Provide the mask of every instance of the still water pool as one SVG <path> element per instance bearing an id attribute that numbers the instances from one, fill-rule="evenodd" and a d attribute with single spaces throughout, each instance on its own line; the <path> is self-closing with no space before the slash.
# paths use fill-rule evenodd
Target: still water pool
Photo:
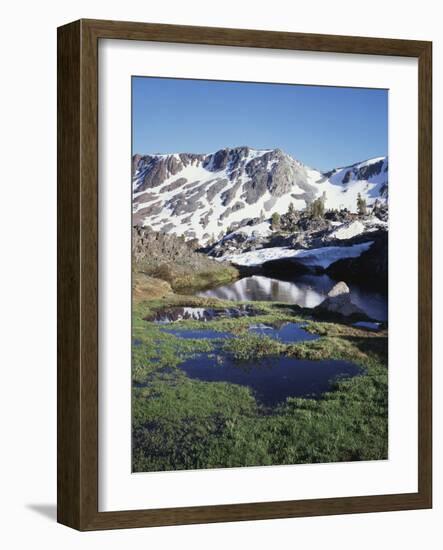
<path id="1" fill-rule="evenodd" d="M 207 339 L 215 341 L 213 353 L 199 353 L 183 361 L 178 367 L 191 378 L 209 382 L 227 382 L 247 386 L 252 389 L 259 401 L 268 406 L 274 406 L 289 397 L 318 397 L 332 388 L 335 380 L 340 377 L 351 377 L 361 373 L 361 368 L 348 361 L 338 360 L 303 360 L 282 355 L 241 362 L 235 360 L 229 352 L 224 351 L 221 340 L 236 337 L 232 334 L 203 327 L 199 329 L 163 328 L 162 331 L 184 339 Z M 250 324 L 249 332 L 279 340 L 283 343 L 295 343 L 317 339 L 319 336 L 308 333 L 300 323 L 289 322 L 277 327 L 261 324 Z"/>
<path id="2" fill-rule="evenodd" d="M 316 361 L 302 360 L 284 356 L 270 357 L 256 361 L 238 363 L 228 356 L 209 356 L 205 354 L 201 354 L 184 361 L 179 367 L 191 378 L 212 382 L 227 382 L 250 387 L 261 402 L 268 406 L 274 406 L 289 397 L 318 397 L 332 388 L 334 380 L 338 377 L 351 377 L 361 373 L 361 369 L 350 362 L 339 360 L 322 360 Z"/>

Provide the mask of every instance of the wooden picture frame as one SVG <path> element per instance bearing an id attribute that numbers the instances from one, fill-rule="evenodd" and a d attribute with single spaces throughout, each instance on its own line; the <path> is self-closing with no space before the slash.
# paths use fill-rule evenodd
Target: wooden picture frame
<path id="1" fill-rule="evenodd" d="M 58 522 L 80 530 L 90 530 L 217 522 L 430 508 L 432 504 L 432 376 L 431 372 L 432 224 L 431 216 L 432 142 L 432 46 L 431 42 L 373 38 L 321 35 L 94 20 L 80 20 L 58 28 Z M 98 43 L 100 39 L 132 40 L 245 47 L 410 57 L 418 58 L 419 76 L 419 174 L 419 260 L 418 455 L 418 493 L 286 501 L 109 512 L 98 512 L 98 199 Z"/>

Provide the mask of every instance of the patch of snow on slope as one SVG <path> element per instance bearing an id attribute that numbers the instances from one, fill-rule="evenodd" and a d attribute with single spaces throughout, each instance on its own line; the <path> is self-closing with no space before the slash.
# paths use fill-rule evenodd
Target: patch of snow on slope
<path id="1" fill-rule="evenodd" d="M 362 233 L 366 230 L 365 225 L 360 221 L 355 221 L 348 224 L 344 224 L 332 232 L 329 237 L 332 239 L 334 238 L 340 240 L 349 239 Z"/>
<path id="2" fill-rule="evenodd" d="M 386 202 L 386 197 L 381 196 L 381 191 L 388 182 L 388 174 L 387 170 L 388 162 L 388 157 L 377 157 L 351 166 L 335 169 L 325 183 L 325 189 L 327 196 L 326 208 L 347 208 L 352 211 L 356 211 L 356 206 L 357 198 L 359 193 L 366 199 L 368 206 L 372 205 L 377 197 L 380 202 Z M 383 162 L 380 172 L 369 176 L 369 179 L 357 179 L 358 172 L 363 168 L 379 163 Z M 345 184 L 343 181 L 347 175 L 348 180 Z"/>
<path id="3" fill-rule="evenodd" d="M 223 240 L 229 239 L 236 235 L 241 234 L 246 236 L 250 238 L 259 237 L 266 237 L 272 234 L 270 221 L 264 221 L 264 222 L 257 224 L 249 226 L 244 226 L 233 232 L 225 236 Z"/>
<path id="4" fill-rule="evenodd" d="M 280 247 L 266 248 L 234 255 L 227 255 L 218 260 L 229 261 L 240 266 L 258 266 L 268 261 L 282 259 L 295 259 L 308 266 L 317 266 L 325 269 L 335 262 L 341 259 L 358 257 L 370 248 L 373 243 L 373 241 L 356 244 L 349 246 L 328 246 L 320 248 L 308 250 L 296 250 L 285 247 Z"/>
<path id="5" fill-rule="evenodd" d="M 260 265 L 267 261 L 295 257 L 299 251 L 285 247 L 274 247 L 270 248 L 265 248 L 258 250 L 238 254 L 226 255 L 221 258 L 216 259 L 220 261 L 228 261 L 241 266 L 255 266 Z"/>
<path id="6" fill-rule="evenodd" d="M 319 266 L 325 268 L 325 269 L 335 262 L 342 259 L 359 257 L 362 253 L 367 251 L 372 245 L 374 241 L 368 241 L 368 242 L 356 244 L 349 246 L 336 246 L 326 247 L 309 250 L 303 250 L 296 256 L 297 260 L 301 261 L 303 264 L 311 266 Z"/>

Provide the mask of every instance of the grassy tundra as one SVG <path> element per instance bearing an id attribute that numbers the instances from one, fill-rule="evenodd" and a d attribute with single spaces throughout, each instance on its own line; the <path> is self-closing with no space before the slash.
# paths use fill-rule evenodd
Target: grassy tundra
<path id="1" fill-rule="evenodd" d="M 248 332 L 251 318 L 219 319 L 205 322 L 205 328 L 234 334 L 235 338 L 227 340 L 185 339 L 163 332 L 157 323 L 143 320 L 162 307 L 181 306 L 220 307 L 229 305 L 218 300 L 179 295 L 169 292 L 155 299 L 135 301 L 133 309 L 133 456 L 133 471 L 151 471 L 363 460 L 387 459 L 388 382 L 387 365 L 387 331 L 371 332 L 342 323 L 313 320 L 309 311 L 293 306 L 269 302 L 253 302 L 260 312 L 253 322 L 276 326 L 287 321 L 305 321 L 308 330 L 321 336 L 318 340 L 293 344 L 285 344 L 264 336 L 253 335 Z M 318 399 L 290 398 L 274 407 L 264 407 L 249 388 L 225 382 L 206 382 L 190 378 L 177 366 L 184 360 L 198 353 L 212 354 L 216 345 L 239 361 L 282 355 L 305 359 L 347 359 L 362 367 L 362 374 L 353 378 L 338 380 L 331 391 Z M 174 323 L 174 328 L 201 328 L 201 321 L 187 320 Z"/>

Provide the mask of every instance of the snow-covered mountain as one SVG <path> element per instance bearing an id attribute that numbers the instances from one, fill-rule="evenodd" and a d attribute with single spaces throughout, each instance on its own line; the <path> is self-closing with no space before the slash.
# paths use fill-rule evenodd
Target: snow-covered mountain
<path id="1" fill-rule="evenodd" d="M 353 207 L 345 206 L 352 211 L 355 211 L 356 198 L 359 192 L 366 200 L 369 206 L 377 199 L 382 202 L 386 202 L 388 195 L 388 157 L 377 157 L 345 167 L 337 168 L 329 172 L 323 174 L 328 179 L 328 183 L 340 189 L 342 193 L 348 193 L 347 201 L 355 201 Z M 335 195 L 340 201 L 340 193 Z"/>
<path id="2" fill-rule="evenodd" d="M 153 230 L 183 235 L 188 239 L 196 238 L 203 244 L 222 237 L 230 227 L 244 225 L 252 220 L 258 221 L 269 218 L 273 212 L 286 213 L 291 202 L 297 210 L 303 209 L 316 198 L 325 195 L 325 208 L 345 208 L 355 212 L 358 192 L 371 205 L 377 199 L 386 203 L 388 183 L 388 158 L 377 158 L 324 173 L 307 166 L 278 149 L 258 150 L 244 146 L 223 149 L 211 154 L 198 154 L 180 153 L 165 155 L 133 155 L 133 224 L 150 226 Z"/>

